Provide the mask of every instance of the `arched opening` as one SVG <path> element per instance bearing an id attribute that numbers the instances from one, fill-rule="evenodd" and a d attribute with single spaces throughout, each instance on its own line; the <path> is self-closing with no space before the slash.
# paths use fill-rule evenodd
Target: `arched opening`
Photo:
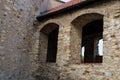
<path id="1" fill-rule="evenodd" d="M 59 29 L 59 25 L 58 25 L 54 23 L 50 23 L 46 25 L 41 29 L 40 34 L 40 51 L 39 49 L 40 56 L 39 54 L 40 58 L 40 61 L 45 62 L 56 62 L 57 48 L 58 37 Z"/>
<path id="2" fill-rule="evenodd" d="M 102 36 L 103 32 L 103 15 L 96 13 L 87 13 L 89 14 L 84 14 L 80 16 L 79 16 L 76 18 L 71 22 L 72 26 L 71 31 L 71 62 L 76 63 L 77 61 L 77 63 L 81 61 L 83 63 L 100 63 L 102 62 L 103 48 L 103 34 Z"/>
<path id="3" fill-rule="evenodd" d="M 82 49 L 82 53 L 81 56 L 82 54 L 81 58 L 83 62 L 84 60 L 84 63 L 95 63 L 93 62 L 97 63 L 95 62 L 100 63 L 102 62 L 103 48 L 103 33 L 102 35 L 103 31 L 103 20 L 95 20 L 91 22 L 90 22 L 83 27 L 82 30 L 82 46 L 81 44 Z"/>

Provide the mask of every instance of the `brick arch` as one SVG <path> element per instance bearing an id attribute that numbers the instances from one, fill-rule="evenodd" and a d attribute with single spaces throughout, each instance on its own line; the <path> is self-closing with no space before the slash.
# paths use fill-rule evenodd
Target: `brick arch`
<path id="1" fill-rule="evenodd" d="M 101 19 L 103 19 L 104 15 L 99 13 L 84 13 L 86 14 L 82 14 L 78 16 L 75 16 L 75 17 L 71 22 L 72 25 L 78 25 L 76 26 L 80 25 L 83 26 L 90 22 L 94 20 Z M 79 20 L 79 24 L 74 24 L 78 22 Z"/>
<path id="2" fill-rule="evenodd" d="M 76 18 L 81 17 L 88 14 L 96 14 L 106 16 L 109 14 L 104 12 L 106 11 L 101 10 L 95 11 L 93 8 L 92 10 L 90 9 L 86 10 L 88 9 L 81 11 L 79 11 L 73 14 L 71 21 L 70 19 L 71 22 L 75 20 Z"/>
<path id="3" fill-rule="evenodd" d="M 71 57 L 71 61 L 76 62 L 80 62 L 81 57 L 80 59 L 81 51 L 81 47 L 82 43 L 81 45 L 82 39 L 82 28 L 87 24 L 93 21 L 98 20 L 103 20 L 103 16 L 104 17 L 102 14 L 96 13 L 85 13 L 87 14 L 83 14 L 79 16 L 78 16 L 74 19 L 71 21 L 71 27 L 72 25 L 70 33 L 71 33 L 70 43 L 71 45 L 71 56 L 75 56 L 73 57 Z"/>
<path id="4" fill-rule="evenodd" d="M 40 32 L 42 32 L 47 35 L 50 33 L 54 30 L 60 27 L 59 26 L 59 25 L 55 23 L 47 23 L 49 24 L 43 25 L 45 26 L 41 28 Z"/>
<path id="5" fill-rule="evenodd" d="M 58 25 L 60 26 L 58 27 L 62 26 L 62 22 L 61 24 L 58 20 L 51 19 L 47 21 L 42 23 L 38 28 L 38 31 L 36 32 L 38 32 L 45 26 L 51 23 Z"/>

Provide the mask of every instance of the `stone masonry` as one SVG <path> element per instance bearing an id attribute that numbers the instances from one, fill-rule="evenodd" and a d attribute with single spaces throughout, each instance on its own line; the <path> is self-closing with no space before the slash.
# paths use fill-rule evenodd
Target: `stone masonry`
<path id="1" fill-rule="evenodd" d="M 120 25 L 120 0 L 101 0 L 101 1 L 86 5 L 86 6 L 67 12 L 52 16 L 43 20 L 39 21 L 36 20 L 36 16 L 38 16 L 42 10 L 42 1 L 47 1 L 45 0 L 0 0 L 0 80 L 120 80 Z M 103 20 L 103 62 L 101 63 L 82 63 L 81 60 L 81 56 L 80 58 L 81 53 L 82 29 L 86 24 L 95 20 Z M 47 57 L 48 37 L 50 32 L 58 27 L 59 31 L 58 36 L 57 47 L 56 62 L 46 62 Z M 47 10 L 49 3 L 48 1 L 46 5 L 47 6 L 43 11 Z"/>
<path id="2" fill-rule="evenodd" d="M 35 73 L 38 66 L 38 64 L 35 64 L 38 62 L 37 57 L 34 53 L 35 53 L 32 48 L 36 48 L 37 47 L 33 47 L 35 41 L 34 30 L 35 30 L 37 26 L 36 17 L 38 15 L 42 12 L 59 5 L 61 3 L 54 0 L 52 0 L 52 2 L 49 0 L 0 0 L 0 80 L 35 80 Z M 54 3 L 55 3 L 55 5 L 51 5 Z"/>
<path id="3" fill-rule="evenodd" d="M 43 0 L 0 0 L 0 80 L 31 80 L 35 79 L 33 77 L 35 71 L 34 70 L 35 66 L 36 68 L 35 61 L 35 57 L 31 56 L 33 55 L 32 50 L 32 45 L 34 41 L 33 33 L 33 29 L 37 26 L 35 25 L 36 17 L 40 12 L 40 10 L 43 10 L 41 6 Z M 47 3 L 47 8 L 49 4 L 49 0 Z M 46 5 L 45 3 L 44 6 Z"/>
<path id="4" fill-rule="evenodd" d="M 33 51 L 35 55 L 36 53 L 36 57 L 38 57 L 38 69 L 36 69 L 36 77 L 39 78 L 38 80 L 85 80 L 120 80 L 120 33 L 120 1 L 118 0 L 101 0 L 101 1 L 90 4 L 79 9 L 72 10 L 68 12 L 53 16 L 40 21 L 38 27 L 34 30 L 35 39 L 33 47 Z M 100 20 L 102 19 L 103 21 L 103 62 L 101 63 L 81 63 L 81 56 L 80 58 L 81 52 L 81 41 L 82 27 L 83 27 L 88 23 L 95 20 Z M 45 27 L 47 26 L 49 28 L 53 26 L 48 24 L 56 24 L 58 26 L 59 26 L 58 42 L 57 49 L 57 59 L 56 63 L 52 63 L 46 62 L 46 54 L 42 54 L 45 53 L 46 53 L 46 50 L 44 46 L 47 46 L 46 41 L 42 41 L 42 45 L 40 44 L 41 42 L 42 34 L 41 30 Z M 42 50 L 43 52 L 44 53 L 42 53 L 38 50 Z M 45 50 L 44 51 L 43 50 L 43 46 Z M 43 55 L 43 59 L 42 57 Z"/>

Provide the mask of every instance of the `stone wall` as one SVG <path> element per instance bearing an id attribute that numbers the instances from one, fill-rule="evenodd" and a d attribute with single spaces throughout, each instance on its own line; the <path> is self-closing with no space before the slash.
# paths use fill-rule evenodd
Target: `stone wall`
<path id="1" fill-rule="evenodd" d="M 33 80 L 32 76 L 34 75 L 34 65 L 32 65 L 34 62 L 34 57 L 32 57 L 32 42 L 34 42 L 33 33 L 33 28 L 36 26 L 34 22 L 36 17 L 39 13 L 41 9 L 41 4 L 43 0 L 4 0 L 0 0 L 0 80 Z M 47 5 L 48 7 L 49 3 L 49 1 Z M 47 0 L 44 0 L 45 1 Z"/>
<path id="2" fill-rule="evenodd" d="M 50 18 L 45 19 L 47 20 L 40 21 L 40 25 L 37 28 L 35 33 L 35 37 L 36 39 L 35 44 L 36 48 L 34 48 L 34 51 L 36 51 L 36 56 L 40 56 L 38 52 L 39 46 L 38 44 L 40 40 L 39 39 L 40 36 L 39 31 L 45 26 L 50 23 L 54 23 L 59 25 L 58 43 L 57 62 L 55 63 L 45 63 L 47 62 L 42 63 L 38 63 L 38 70 L 37 72 L 39 73 L 38 76 L 42 76 L 39 74 L 43 74 L 39 71 L 40 67 L 39 66 L 43 65 L 43 63 L 45 67 L 42 69 L 49 70 L 49 71 L 43 75 L 47 77 L 47 74 L 55 73 L 54 75 L 50 75 L 49 77 L 52 76 L 56 75 L 57 76 L 61 79 L 59 80 L 118 80 L 120 79 L 119 74 L 120 76 L 120 68 L 119 70 L 120 64 L 120 52 L 119 54 L 120 48 L 119 49 L 120 45 L 119 46 L 120 39 L 119 34 L 120 22 L 120 1 L 118 0 L 111 0 L 108 2 L 107 0 L 103 0 L 92 4 L 87 4 L 89 5 L 82 8 L 74 10 L 72 10 L 69 12 L 64 13 L 60 15 L 53 16 Z M 88 63 L 90 64 L 81 63 L 80 58 L 81 50 L 80 52 L 81 42 L 81 31 L 78 29 L 84 26 L 89 22 L 98 19 L 102 19 L 102 17 L 104 22 L 103 25 L 103 43 L 104 48 L 103 55 L 103 62 L 101 63 Z M 59 75 L 55 72 L 53 71 L 58 71 L 59 73 Z M 52 80 L 53 78 L 45 79 L 48 80 Z M 47 67 L 49 64 L 49 68 Z M 55 70 L 52 69 L 54 68 Z"/>

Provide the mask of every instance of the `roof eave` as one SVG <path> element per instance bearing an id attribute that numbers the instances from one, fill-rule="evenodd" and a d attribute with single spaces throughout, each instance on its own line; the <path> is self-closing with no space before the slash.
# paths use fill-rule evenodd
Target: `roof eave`
<path id="1" fill-rule="evenodd" d="M 87 0 L 85 1 L 84 1 L 75 5 L 70 6 L 57 11 L 50 13 L 49 13 L 45 15 L 39 15 L 35 18 L 40 21 L 46 18 L 48 18 L 55 15 L 65 12 L 69 11 L 69 10 L 78 8 L 79 7 L 80 8 L 86 5 L 94 2 L 98 0 Z"/>

